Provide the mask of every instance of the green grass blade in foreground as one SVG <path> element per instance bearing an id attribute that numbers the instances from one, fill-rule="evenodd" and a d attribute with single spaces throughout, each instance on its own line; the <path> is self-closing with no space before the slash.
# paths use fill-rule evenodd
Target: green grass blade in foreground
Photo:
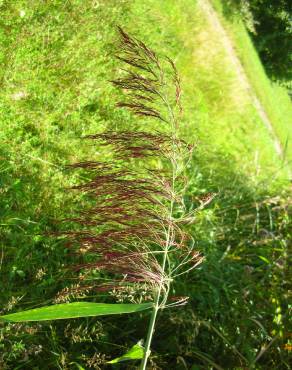
<path id="1" fill-rule="evenodd" d="M 32 321 L 54 320 L 61 319 L 75 318 L 93 316 L 111 315 L 116 314 L 132 313 L 145 310 L 150 308 L 154 305 L 152 303 L 136 304 L 109 304 L 103 303 L 81 302 L 60 304 L 38 308 L 6 315 L 0 316 L 0 320 L 13 322 Z"/>
<path id="2" fill-rule="evenodd" d="M 133 360 L 142 359 L 144 355 L 144 349 L 139 342 L 136 344 L 128 351 L 123 355 L 108 362 L 108 364 L 113 364 L 125 361 L 129 361 Z"/>

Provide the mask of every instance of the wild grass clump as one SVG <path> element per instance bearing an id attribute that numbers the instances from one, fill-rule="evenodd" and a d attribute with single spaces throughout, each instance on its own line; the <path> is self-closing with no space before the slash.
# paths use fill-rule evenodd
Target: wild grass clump
<path id="1" fill-rule="evenodd" d="M 108 152 L 112 153 L 111 160 L 86 161 L 70 166 L 85 170 L 91 181 L 73 187 L 87 194 L 93 204 L 91 208 L 82 210 L 78 217 L 65 220 L 75 222 L 83 227 L 79 230 L 65 232 L 68 239 L 67 246 L 82 256 L 84 262 L 74 267 L 75 271 L 82 271 L 82 280 L 78 290 L 82 292 L 82 282 L 87 291 L 92 289 L 98 291 L 122 291 L 132 286 L 133 290 L 138 289 L 137 285 L 141 284 L 146 295 L 154 304 L 145 349 L 143 364 L 141 368 L 145 369 L 150 350 L 150 346 L 155 324 L 157 312 L 161 309 L 187 303 L 187 297 L 177 297 L 168 302 L 170 287 L 173 280 L 195 268 L 203 260 L 198 251 L 194 250 L 192 237 L 183 230 L 183 225 L 193 221 L 196 210 L 187 210 L 183 196 L 188 185 L 185 173 L 185 164 L 191 158 L 193 147 L 179 138 L 180 117 L 182 110 L 180 103 L 181 89 L 179 79 L 174 63 L 168 58 L 159 58 L 156 53 L 139 40 L 127 34 L 123 29 L 119 28 L 120 42 L 120 51 L 117 58 L 125 64 L 126 68 L 121 70 L 122 76 L 111 82 L 117 87 L 125 92 L 123 100 L 116 105 L 120 108 L 126 108 L 144 120 L 141 128 L 134 130 L 112 130 L 86 136 L 84 140 L 90 140 L 100 147 L 106 147 Z M 92 271 L 106 272 L 107 281 L 97 285 L 90 282 Z M 147 128 L 149 117 L 158 121 L 161 128 L 154 131 Z"/>

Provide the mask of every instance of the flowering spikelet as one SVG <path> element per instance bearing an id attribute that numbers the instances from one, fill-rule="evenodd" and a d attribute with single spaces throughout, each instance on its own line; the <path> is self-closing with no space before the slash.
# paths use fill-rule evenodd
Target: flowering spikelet
<path id="1" fill-rule="evenodd" d="M 134 131 L 129 130 L 111 131 L 86 136 L 84 140 L 92 140 L 96 146 L 108 148 L 112 155 L 112 161 L 86 161 L 72 165 L 73 168 L 86 170 L 90 178 L 88 182 L 77 185 L 73 189 L 86 193 L 93 203 L 93 207 L 81 211 L 77 217 L 66 219 L 80 224 L 80 230 L 65 232 L 68 248 L 82 256 L 83 262 L 73 268 L 89 276 L 83 280 L 87 290 L 92 271 L 98 270 L 100 275 L 110 277 L 110 283 L 100 283 L 95 289 L 106 290 L 118 289 L 140 283 L 155 295 L 157 291 L 162 292 L 160 304 L 165 305 L 170 284 L 173 278 L 194 268 L 202 259 L 198 252 L 194 251 L 191 237 L 181 229 L 184 222 L 190 222 L 193 215 L 186 213 L 182 195 L 187 184 L 184 176 L 185 164 L 194 148 L 178 138 L 179 121 L 182 110 L 180 103 L 181 90 L 179 78 L 173 62 L 168 58 L 160 58 L 142 42 L 130 36 L 119 27 L 120 43 L 120 53 L 116 57 L 128 67 L 120 72 L 123 76 L 111 82 L 118 88 L 124 90 L 124 100 L 118 103 L 117 107 L 127 109 L 144 120 L 143 129 Z M 156 120 L 162 124 L 160 131 L 154 131 L 148 126 L 149 120 Z M 178 298 L 178 305 L 187 300 Z"/>

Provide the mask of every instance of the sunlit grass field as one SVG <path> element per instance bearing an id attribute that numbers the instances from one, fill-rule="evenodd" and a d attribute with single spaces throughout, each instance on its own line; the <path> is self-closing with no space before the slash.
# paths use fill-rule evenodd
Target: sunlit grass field
<path id="1" fill-rule="evenodd" d="M 291 101 L 285 88 L 276 83 L 269 80 L 266 75 L 257 53 L 239 15 L 233 14 L 224 17 L 224 11 L 223 2 L 216 0 L 212 1 L 223 23 L 234 43 L 234 46 L 251 84 L 256 94 L 263 105 L 268 116 L 273 124 L 273 127 L 283 147 L 285 157 L 291 169 L 292 154 L 291 143 L 292 128 L 291 121 L 292 112 Z"/>
<path id="2" fill-rule="evenodd" d="M 197 146 L 189 171 L 190 186 L 185 202 L 199 203 L 199 197 L 209 192 L 217 194 L 213 202 L 198 215 L 197 222 L 191 228 L 197 247 L 207 257 L 203 265 L 174 286 L 173 295 L 187 295 L 191 298 L 188 306 L 165 312 L 159 319 L 153 346 L 150 369 L 237 369 L 247 367 L 258 369 L 288 369 L 286 324 L 287 318 L 287 252 L 290 229 L 289 208 L 290 204 L 287 166 L 275 151 L 272 138 L 262 123 L 249 95 L 241 84 L 214 27 L 194 0 L 136 0 L 0 1 L 0 82 L 0 113 L 1 119 L 0 142 L 0 311 L 5 313 L 52 303 L 58 291 L 78 281 L 67 269 L 75 260 L 66 249 L 63 242 L 50 234 L 65 226 L 57 221 L 73 214 L 83 201 L 82 197 L 70 191 L 68 187 L 81 181 L 77 174 L 65 169 L 66 165 L 80 160 L 97 158 L 100 150 L 81 139 L 83 135 L 100 132 L 106 128 L 120 129 L 129 125 L 155 126 L 151 120 L 140 120 L 114 106 L 121 96 L 109 81 L 119 75 L 120 62 L 115 59 L 117 48 L 116 26 L 120 25 L 160 54 L 165 54 L 173 59 L 181 76 L 184 114 L 181 126 L 181 136 Z M 144 336 L 148 314 L 139 314 L 134 317 L 76 320 L 38 325 L 0 324 L 0 369 L 68 369 L 107 368 L 104 362 L 123 353 Z M 269 83 L 250 40 L 242 24 L 226 18 L 220 18 L 230 34 L 251 84 L 263 105 L 285 150 L 287 160 L 292 159 L 288 125 L 292 110 L 288 95 L 283 89 Z M 99 302 L 108 299 L 102 293 L 91 299 Z M 116 369 L 134 369 L 134 364 L 124 364 Z"/>

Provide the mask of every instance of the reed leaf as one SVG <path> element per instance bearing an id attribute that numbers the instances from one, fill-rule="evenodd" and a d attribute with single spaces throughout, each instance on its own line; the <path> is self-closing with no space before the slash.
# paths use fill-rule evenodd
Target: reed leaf
<path id="1" fill-rule="evenodd" d="M 5 321 L 14 322 L 37 321 L 54 320 L 76 318 L 95 316 L 99 316 L 132 313 L 149 309 L 152 307 L 152 303 L 134 304 L 108 304 L 104 303 L 82 302 L 74 302 L 72 303 L 60 304 L 43 307 L 0 316 L 0 320 Z"/>
<path id="2" fill-rule="evenodd" d="M 136 344 L 131 348 L 123 355 L 110 361 L 108 361 L 109 364 L 113 364 L 126 361 L 131 361 L 139 359 L 142 359 L 144 355 L 144 349 L 142 345 L 139 342 Z"/>

